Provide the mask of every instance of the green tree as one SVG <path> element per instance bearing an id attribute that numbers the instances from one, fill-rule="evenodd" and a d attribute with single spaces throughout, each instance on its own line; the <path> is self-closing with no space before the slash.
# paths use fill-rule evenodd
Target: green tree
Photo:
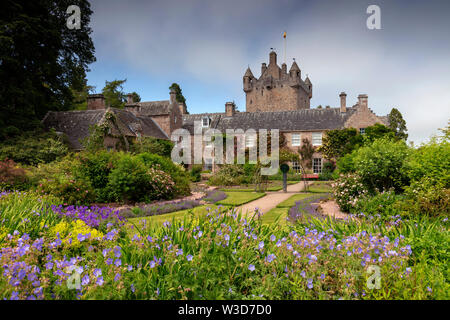
<path id="1" fill-rule="evenodd" d="M 177 83 L 173 83 L 169 88 L 170 90 L 174 90 L 176 93 L 176 101 L 179 103 L 185 103 L 186 101 L 185 97 L 183 96 L 182 91 L 180 87 Z"/>
<path id="2" fill-rule="evenodd" d="M 73 95 L 70 88 L 81 90 L 89 64 L 95 61 L 93 43 L 90 37 L 92 31 L 89 25 L 92 12 L 89 2 L 85 0 L 38 0 L 34 1 L 22 0 L 3 2 L 0 14 L 0 94 L 0 137 L 5 138 L 25 130 L 40 126 L 40 121 L 48 110 L 67 110 L 73 107 Z M 81 12 L 81 29 L 70 29 L 66 26 L 69 15 L 65 12 L 70 5 L 77 5 Z"/>
<path id="3" fill-rule="evenodd" d="M 126 100 L 126 95 L 123 89 L 123 85 L 126 81 L 126 79 L 122 80 L 105 81 L 105 86 L 102 90 L 102 94 L 103 94 L 105 98 L 105 102 L 107 106 L 115 108 L 124 108 Z"/>
<path id="4" fill-rule="evenodd" d="M 323 153 L 325 157 L 330 160 L 337 159 L 351 152 L 355 149 L 362 145 L 363 140 L 362 136 L 358 134 L 357 130 L 354 128 L 346 128 L 344 129 L 339 129 L 331 130 L 327 131 L 324 137 L 322 142 L 322 146 L 319 147 L 319 151 Z"/>
<path id="5" fill-rule="evenodd" d="M 87 108 L 87 98 L 90 93 L 94 93 L 95 91 L 95 86 L 91 86 L 87 85 L 87 80 L 85 79 L 82 86 L 81 90 L 77 90 L 72 87 L 71 87 L 73 98 L 74 96 L 73 103 L 73 108 L 77 110 L 86 110 Z"/>
<path id="6" fill-rule="evenodd" d="M 140 102 L 141 100 L 141 98 L 139 94 L 135 92 L 133 92 L 131 93 L 133 100 L 133 102 Z"/>
<path id="7" fill-rule="evenodd" d="M 408 136 L 407 131 L 406 122 L 403 118 L 402 115 L 398 109 L 395 108 L 394 107 L 388 115 L 389 126 L 388 127 L 395 132 L 395 136 L 406 141 L 406 140 Z"/>
<path id="8" fill-rule="evenodd" d="M 396 137 L 395 131 L 384 125 L 380 124 L 377 123 L 376 125 L 370 126 L 365 129 L 364 140 L 364 144 L 369 144 L 376 140 L 384 137 L 393 139 L 395 138 L 400 139 Z"/>

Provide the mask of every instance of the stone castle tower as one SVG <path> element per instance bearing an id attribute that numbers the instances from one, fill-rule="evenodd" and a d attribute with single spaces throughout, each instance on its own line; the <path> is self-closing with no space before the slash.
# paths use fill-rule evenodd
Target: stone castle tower
<path id="1" fill-rule="evenodd" d="M 269 66 L 262 62 L 261 75 L 259 79 L 255 78 L 248 67 L 243 77 L 243 88 L 246 95 L 246 112 L 253 112 L 282 111 L 305 109 L 309 109 L 312 96 L 312 84 L 308 77 L 303 81 L 301 78 L 301 71 L 296 62 L 294 61 L 288 73 L 286 63 L 282 64 L 281 69 L 277 64 L 277 54 L 272 50 L 269 55 Z"/>

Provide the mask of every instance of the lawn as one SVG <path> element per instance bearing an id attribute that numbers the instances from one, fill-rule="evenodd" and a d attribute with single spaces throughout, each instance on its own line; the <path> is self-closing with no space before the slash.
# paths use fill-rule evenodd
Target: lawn
<path id="1" fill-rule="evenodd" d="M 169 213 L 144 217 L 140 217 L 134 218 L 129 219 L 129 224 L 128 229 L 132 230 L 131 225 L 135 224 L 139 227 L 140 224 L 144 223 L 143 220 L 145 220 L 148 225 L 152 224 L 161 225 L 166 221 L 172 221 L 173 219 L 180 220 L 184 219 L 185 216 L 190 216 L 190 212 L 192 212 L 193 216 L 198 217 L 201 215 L 205 215 L 208 212 L 207 207 L 214 211 L 217 207 L 217 205 L 228 206 L 238 206 L 260 198 L 265 196 L 265 193 L 243 192 L 238 192 L 234 191 L 232 192 L 227 192 L 227 198 L 216 203 L 218 204 L 216 205 L 211 204 L 199 206 L 192 209 L 188 209 Z"/>
<path id="2" fill-rule="evenodd" d="M 295 205 L 295 202 L 312 196 L 312 194 L 308 193 L 303 193 L 299 194 L 296 194 L 294 195 L 282 202 L 277 205 L 277 208 L 289 208 Z"/>
<path id="3" fill-rule="evenodd" d="M 326 181 L 316 181 L 312 183 L 310 181 L 309 185 L 308 192 L 315 193 L 327 193 L 332 192 L 332 188 L 330 182 Z"/>
<path id="4" fill-rule="evenodd" d="M 243 192 L 229 191 L 231 192 L 226 192 L 227 196 L 227 198 L 223 200 L 217 202 L 216 204 L 219 204 L 227 206 L 239 206 L 260 198 L 266 195 L 265 193 L 261 192 Z"/>
<path id="5" fill-rule="evenodd" d="M 225 188 L 220 188 L 219 190 L 227 192 L 237 192 L 235 191 L 242 192 L 254 192 L 255 189 L 253 185 L 246 185 L 242 186 L 237 186 Z M 268 187 L 266 191 L 278 191 L 282 190 L 283 186 L 282 182 L 280 181 L 269 181 Z M 290 185 L 295 184 L 300 182 L 298 181 L 287 181 L 287 184 Z"/>
<path id="6" fill-rule="evenodd" d="M 267 225 L 275 224 L 276 220 L 278 225 L 286 225 L 287 222 L 286 219 L 288 216 L 289 207 L 283 207 L 281 208 L 277 207 L 272 209 L 263 215 L 261 216 L 261 220 L 262 224 Z"/>

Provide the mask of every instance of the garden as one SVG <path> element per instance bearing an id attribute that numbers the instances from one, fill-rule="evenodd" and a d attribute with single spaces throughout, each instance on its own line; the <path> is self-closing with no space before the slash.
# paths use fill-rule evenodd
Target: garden
<path id="1" fill-rule="evenodd" d="M 444 134 L 417 148 L 408 147 L 404 141 L 385 137 L 367 143 L 336 158 L 335 180 L 331 182 L 311 182 L 308 190 L 294 194 L 265 214 L 246 215 L 238 210 L 239 206 L 263 197 L 270 190 L 254 192 L 252 183 L 241 185 L 242 189 L 230 183 L 207 189 L 195 200 L 184 199 L 205 182 L 193 182 L 195 173 L 173 163 L 166 157 L 145 152 L 135 153 L 98 151 L 94 152 L 68 153 L 47 161 L 26 164 L 8 160 L 1 161 L 0 228 L 0 299 L 339 299 L 449 299 L 449 293 L 449 209 L 450 151 L 448 128 Z M 317 211 L 318 203 L 335 200 L 347 218 L 335 219 Z M 229 178 L 223 171 L 219 175 L 221 181 L 234 178 L 235 168 L 227 168 Z"/>

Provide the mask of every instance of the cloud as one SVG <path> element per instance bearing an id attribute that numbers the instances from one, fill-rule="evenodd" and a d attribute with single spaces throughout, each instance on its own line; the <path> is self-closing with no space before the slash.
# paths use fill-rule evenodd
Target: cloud
<path id="1" fill-rule="evenodd" d="M 340 91 L 346 91 L 349 104 L 355 103 L 359 93 L 369 94 L 369 105 L 377 114 L 386 115 L 392 107 L 397 107 L 407 121 L 411 140 L 421 143 L 449 120 L 450 60 L 448 56 L 450 42 L 446 41 L 450 24 L 447 18 L 450 6 L 432 1 L 426 3 L 415 1 L 378 1 L 382 12 L 382 30 L 367 30 L 366 23 L 368 1 L 271 1 L 267 0 L 249 1 L 242 0 L 222 1 L 128 1 L 93 1 L 94 16 L 92 20 L 98 63 L 106 63 L 142 73 L 153 79 L 181 79 L 202 88 L 196 89 L 191 86 L 190 99 L 194 104 L 205 106 L 204 100 L 208 99 L 208 111 L 223 111 L 223 96 L 244 102 L 241 77 L 249 64 L 255 76 L 259 76 L 261 62 L 268 62 L 268 48 L 277 48 L 279 64 L 284 60 L 282 32 L 287 30 L 287 60 L 289 68 L 294 56 L 302 71 L 303 78 L 307 73 L 313 83 L 312 105 L 338 105 Z M 204 94 L 208 89 L 219 94 L 197 97 L 195 92 Z"/>

